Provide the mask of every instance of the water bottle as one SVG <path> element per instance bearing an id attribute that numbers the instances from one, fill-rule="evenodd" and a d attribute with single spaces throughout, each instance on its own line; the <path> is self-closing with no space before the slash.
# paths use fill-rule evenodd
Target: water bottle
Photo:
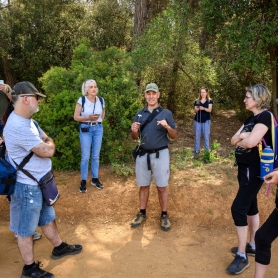
<path id="1" fill-rule="evenodd" d="M 270 146 L 267 146 L 263 149 L 262 154 L 260 160 L 260 179 L 263 180 L 264 180 L 264 176 L 272 172 L 273 171 L 274 161 L 274 152 L 271 148 Z"/>

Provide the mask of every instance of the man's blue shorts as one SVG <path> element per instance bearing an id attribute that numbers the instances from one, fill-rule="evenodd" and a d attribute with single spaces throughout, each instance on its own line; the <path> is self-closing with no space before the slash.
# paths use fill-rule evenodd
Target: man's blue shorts
<path id="1" fill-rule="evenodd" d="M 21 237 L 28 237 L 33 235 L 36 230 L 37 226 L 43 226 L 55 220 L 56 217 L 54 209 L 52 206 L 47 206 L 43 199 L 42 193 L 39 186 L 29 185 L 17 182 L 16 181 L 14 192 L 11 196 L 10 209 L 10 227 L 11 231 L 18 233 Z"/>

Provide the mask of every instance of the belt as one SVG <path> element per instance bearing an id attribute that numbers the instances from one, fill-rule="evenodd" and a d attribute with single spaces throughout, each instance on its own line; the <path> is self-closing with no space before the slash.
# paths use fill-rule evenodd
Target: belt
<path id="1" fill-rule="evenodd" d="M 142 149 L 144 150 L 140 153 L 139 152 L 139 156 L 141 156 L 147 153 L 147 160 L 148 170 L 151 170 L 150 159 L 150 154 L 152 153 L 156 153 L 156 158 L 159 158 L 159 151 L 164 149 L 168 148 L 168 146 L 165 146 L 161 147 L 157 149 L 146 150 Z"/>
<path id="2" fill-rule="evenodd" d="M 102 122 L 80 122 L 80 124 L 86 124 L 94 126 L 95 125 L 102 124 Z"/>

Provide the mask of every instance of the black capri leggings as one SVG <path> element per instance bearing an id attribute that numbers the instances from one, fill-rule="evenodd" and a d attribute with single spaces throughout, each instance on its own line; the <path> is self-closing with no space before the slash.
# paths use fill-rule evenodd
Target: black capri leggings
<path id="1" fill-rule="evenodd" d="M 257 214 L 258 212 L 257 195 L 263 183 L 263 181 L 259 178 L 260 172 L 259 166 L 253 166 L 242 164 L 238 164 L 238 176 L 239 188 L 236 196 L 233 202 L 231 209 L 232 214 L 235 226 L 247 226 L 248 224 L 247 219 L 247 215 L 252 216 Z"/>
<path id="2" fill-rule="evenodd" d="M 255 257 L 255 261 L 259 263 L 264 265 L 268 265 L 270 264 L 271 256 L 271 245 L 274 240 L 278 237 L 278 210 L 275 208 L 263 225 L 258 229 L 255 235 L 256 253 Z"/>

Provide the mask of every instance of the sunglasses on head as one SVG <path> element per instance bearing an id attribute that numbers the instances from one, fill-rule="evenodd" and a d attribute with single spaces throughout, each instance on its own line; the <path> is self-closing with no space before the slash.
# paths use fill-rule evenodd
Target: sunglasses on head
<path id="1" fill-rule="evenodd" d="M 30 94 L 26 95 L 20 95 L 20 97 L 26 97 L 24 96 L 29 97 L 35 97 L 37 101 L 38 100 L 41 99 L 41 96 L 34 94 Z"/>

